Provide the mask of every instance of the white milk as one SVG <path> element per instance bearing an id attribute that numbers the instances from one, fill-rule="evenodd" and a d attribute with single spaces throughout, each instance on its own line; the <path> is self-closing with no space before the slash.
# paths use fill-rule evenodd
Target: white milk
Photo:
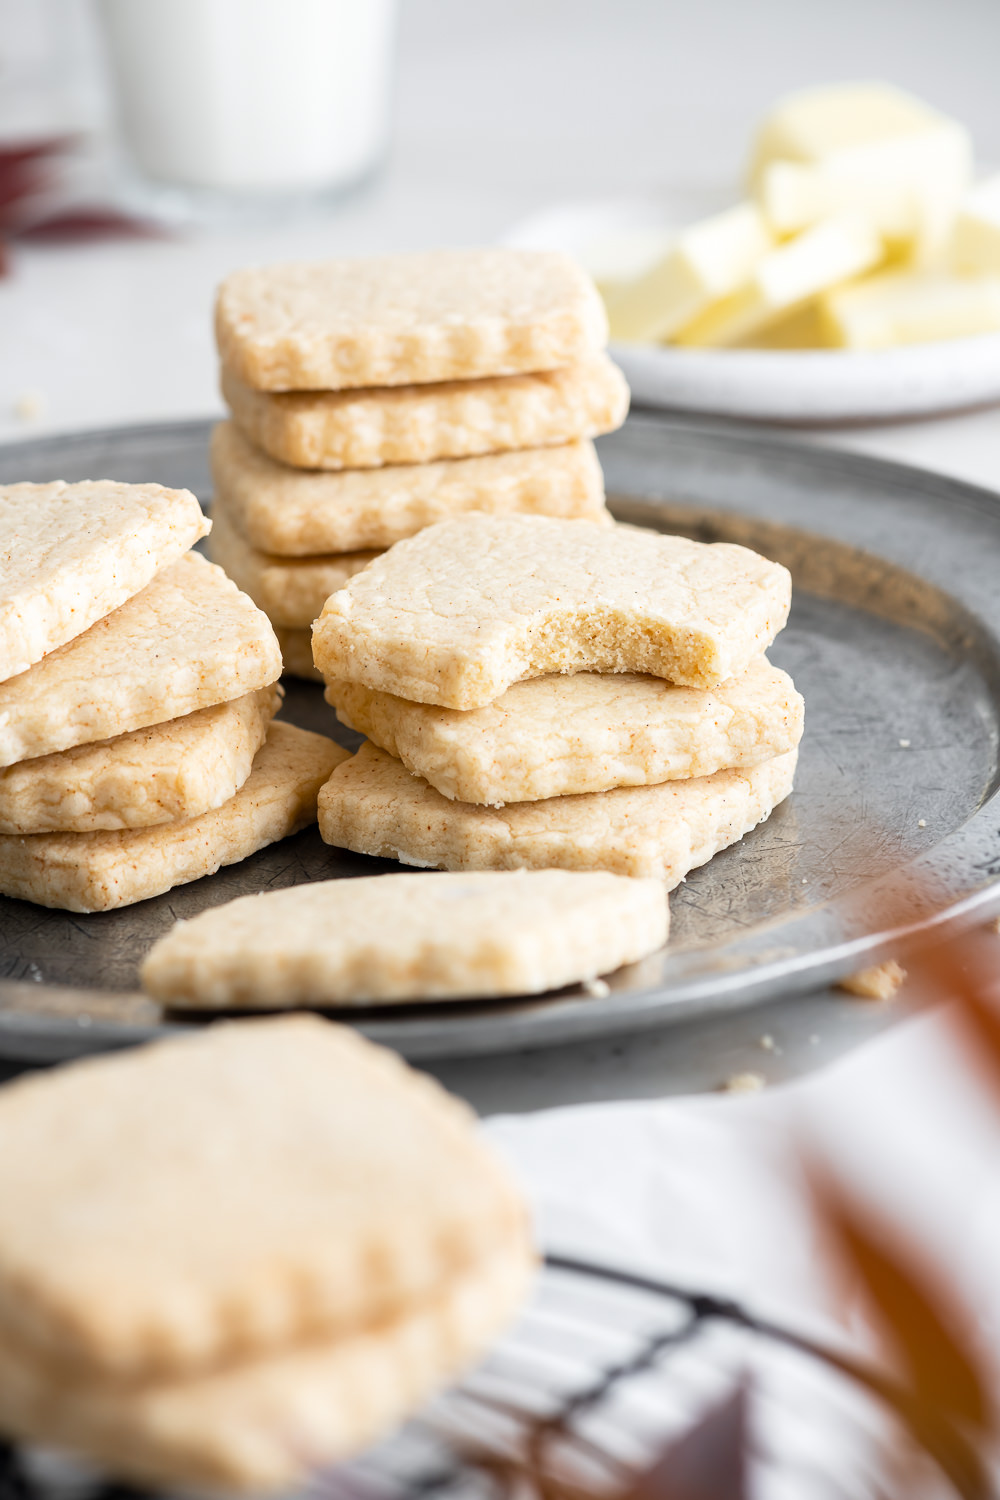
<path id="1" fill-rule="evenodd" d="M 362 176 L 380 152 L 387 128 L 395 0 L 101 0 L 126 138 L 138 166 L 154 180 L 189 187 L 265 193 L 331 188 Z"/>

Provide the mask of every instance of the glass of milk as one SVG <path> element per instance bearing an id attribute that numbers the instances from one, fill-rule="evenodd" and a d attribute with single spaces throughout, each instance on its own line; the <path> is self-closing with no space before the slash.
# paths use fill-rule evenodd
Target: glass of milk
<path id="1" fill-rule="evenodd" d="M 364 178 L 378 161 L 387 139 L 396 0 L 99 0 L 118 99 L 122 133 L 132 163 L 146 180 L 171 194 L 175 203 L 248 202 L 313 196 L 343 189 Z"/>

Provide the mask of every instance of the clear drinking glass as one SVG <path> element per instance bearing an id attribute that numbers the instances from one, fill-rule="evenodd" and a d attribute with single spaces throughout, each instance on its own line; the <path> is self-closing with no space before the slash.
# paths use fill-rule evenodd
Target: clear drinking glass
<path id="1" fill-rule="evenodd" d="M 132 165 L 160 196 L 166 208 L 233 206 L 319 196 L 342 191 L 367 176 L 379 160 L 387 140 L 396 0 L 100 0 L 124 142 Z"/>

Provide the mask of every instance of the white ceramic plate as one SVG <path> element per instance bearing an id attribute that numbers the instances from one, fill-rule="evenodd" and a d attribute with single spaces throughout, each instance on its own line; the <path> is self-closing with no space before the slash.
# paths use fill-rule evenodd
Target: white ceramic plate
<path id="1" fill-rule="evenodd" d="M 1000 402 L 1000 333 L 876 352 L 735 350 L 698 350 L 613 343 L 610 351 L 628 379 L 635 403 L 726 416 L 802 424 L 881 420 L 921 416 Z M 554 207 L 516 225 L 504 237 L 504 243 L 521 248 L 560 249 L 579 256 L 604 235 L 633 227 L 679 225 L 723 205 L 713 202 L 693 213 L 680 211 L 678 200 L 647 198 L 570 203 Z"/>

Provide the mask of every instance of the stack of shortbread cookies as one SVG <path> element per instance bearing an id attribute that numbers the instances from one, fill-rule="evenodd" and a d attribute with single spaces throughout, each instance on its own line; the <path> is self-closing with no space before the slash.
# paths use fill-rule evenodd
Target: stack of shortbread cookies
<path id="1" fill-rule="evenodd" d="M 345 1028 L 303 1016 L 220 1025 L 111 1058 L 82 1062 L 7 1085 L 0 1102 L 0 1433 L 85 1454 L 113 1476 L 184 1492 L 299 1493 L 321 1485 L 323 1468 L 367 1446 L 483 1352 L 509 1321 L 530 1288 L 535 1259 L 523 1200 L 509 1172 L 477 1134 L 471 1112 L 432 1081 Z"/>
<path id="2" fill-rule="evenodd" d="M 763 655 L 788 616 L 791 588 L 788 570 L 739 545 L 702 543 L 626 526 L 601 529 L 551 518 L 471 516 L 442 522 L 399 544 L 330 598 L 314 630 L 314 655 L 340 720 L 369 737 L 356 756 L 340 764 L 320 794 L 320 830 L 328 843 L 412 865 L 455 870 L 559 867 L 662 879 L 669 887 L 762 821 L 791 790 L 804 707 L 789 678 Z"/>
<path id="3" fill-rule="evenodd" d="M 493 249 L 406 254 L 242 270 L 228 277 L 219 291 L 216 319 L 224 395 L 234 418 L 215 430 L 212 453 L 215 490 L 210 554 L 268 615 L 278 632 L 287 671 L 314 676 L 308 629 L 330 596 L 383 550 L 434 522 L 466 512 L 531 513 L 608 522 L 601 471 L 590 439 L 622 424 L 629 403 L 626 382 L 604 353 L 608 327 L 600 297 L 587 275 L 570 258 L 548 253 Z"/>
<path id="4" fill-rule="evenodd" d="M 343 753 L 329 740 L 271 720 L 279 705 L 280 652 L 268 619 L 219 569 L 188 549 L 209 530 L 197 500 L 187 491 L 101 481 L 84 483 L 17 484 L 0 489 L 0 894 L 75 911 L 106 910 L 144 899 L 233 863 L 313 820 L 317 791 Z"/>

